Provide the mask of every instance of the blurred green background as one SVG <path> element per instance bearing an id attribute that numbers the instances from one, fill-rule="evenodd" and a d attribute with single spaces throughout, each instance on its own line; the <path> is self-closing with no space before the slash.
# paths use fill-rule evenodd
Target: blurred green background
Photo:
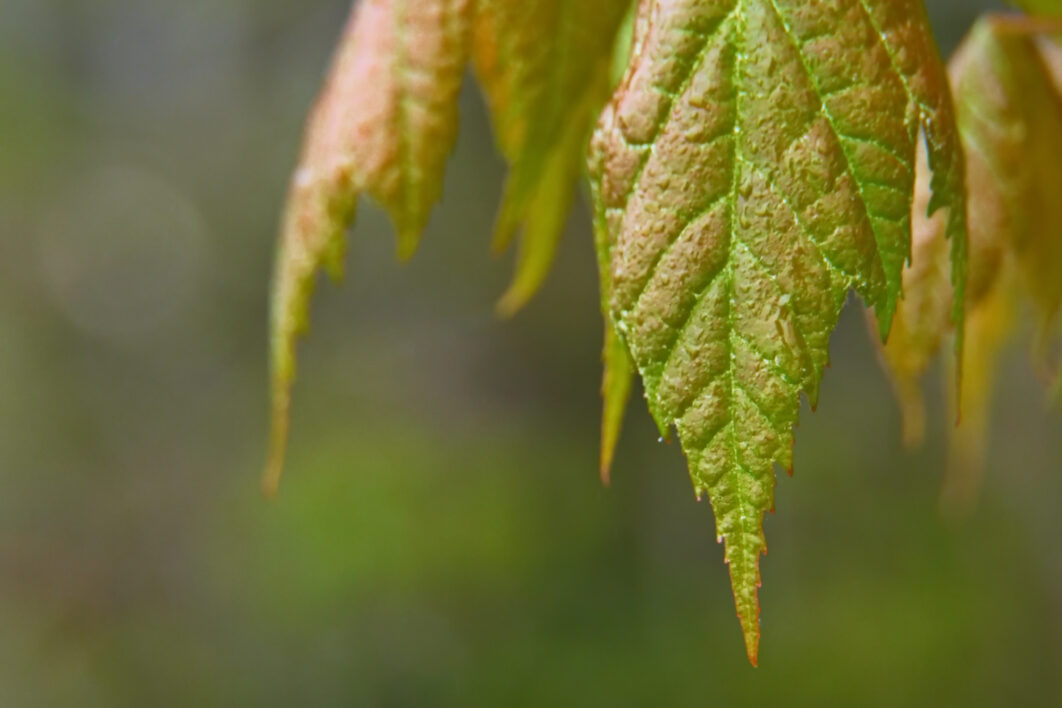
<path id="1" fill-rule="evenodd" d="M 296 393 L 291 455 L 280 498 L 266 503 L 257 492 L 265 448 L 267 301 L 276 225 L 305 116 L 348 8 L 345 0 L 0 0 L 0 706 L 425 706 L 1062 705 L 1062 423 L 1048 413 L 1020 345 L 1005 357 L 983 501 L 968 519 L 947 523 L 937 508 L 946 428 L 939 371 L 932 377 L 933 429 L 923 451 L 901 451 L 898 414 L 854 302 L 844 313 L 817 414 L 804 413 L 798 433 L 795 478 L 779 477 L 777 512 L 765 522 L 771 552 L 763 561 L 761 669 L 747 665 L 710 509 L 695 502 L 678 445 L 662 445 L 640 399 L 632 402 L 611 490 L 601 489 L 596 472 L 600 327 L 588 213 L 582 204 L 573 212 L 557 268 L 534 304 L 509 323 L 491 315 L 512 266 L 487 254 L 492 219 L 504 174 L 475 88 L 465 89 L 461 138 L 447 175 L 446 192 L 412 264 L 395 265 L 391 229 L 377 208 L 363 208 L 351 241 L 347 281 L 320 288 Z M 943 48 L 951 49 L 985 2 L 930 0 Z"/>

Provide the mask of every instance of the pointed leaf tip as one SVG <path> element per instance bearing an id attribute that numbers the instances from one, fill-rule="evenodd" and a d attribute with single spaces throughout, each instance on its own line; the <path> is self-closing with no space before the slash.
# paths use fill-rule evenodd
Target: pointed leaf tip
<path id="1" fill-rule="evenodd" d="M 610 323 L 607 322 L 602 356 L 604 367 L 601 389 L 603 403 L 600 458 L 600 475 L 603 486 L 611 486 L 611 469 L 631 391 L 634 369 L 625 345 L 616 333 Z"/>
<path id="2" fill-rule="evenodd" d="M 754 637 L 750 637 L 748 633 L 745 634 L 745 643 L 747 652 L 747 656 L 753 668 L 758 668 L 758 657 L 759 635 L 759 631 L 757 627 L 756 634 Z"/>
<path id="3" fill-rule="evenodd" d="M 582 139 L 561 141 L 548 161 L 542 180 L 531 194 L 527 210 L 516 217 L 516 208 L 509 203 L 511 196 L 508 192 L 501 208 L 499 227 L 507 230 L 510 237 L 514 234 L 520 219 L 523 225 L 523 231 L 518 247 L 514 277 L 510 285 L 497 304 L 496 309 L 501 317 L 508 318 L 524 307 L 540 289 L 548 274 L 554 261 L 574 193 L 574 181 L 579 173 L 571 168 L 579 163 L 571 159 L 571 154 L 582 155 Z M 504 234 L 499 230 L 496 235 L 496 244 Z"/>
<path id="4" fill-rule="evenodd" d="M 290 413 L 289 409 L 290 395 L 290 380 L 282 384 L 283 390 L 274 392 L 271 415 L 271 423 L 268 455 L 266 465 L 261 482 L 261 490 L 263 495 L 270 498 L 277 495 L 284 467 L 289 429 Z"/>
<path id="5" fill-rule="evenodd" d="M 735 604 L 748 658 L 753 667 L 758 667 L 758 651 L 761 634 L 758 590 L 761 584 L 759 570 L 760 551 L 756 551 L 751 558 L 747 555 L 732 560 L 728 548 L 726 553 L 735 599 Z M 744 575 L 750 573 L 755 580 L 750 583 Z M 751 562 L 751 567 L 741 567 L 742 562 L 748 566 Z"/>
<path id="6" fill-rule="evenodd" d="M 415 229 L 406 228 L 398 233 L 396 248 L 396 259 L 401 263 L 407 263 L 414 256 L 419 245 L 420 235 L 419 229 Z"/>
<path id="7" fill-rule="evenodd" d="M 347 173 L 341 168 L 321 175 L 313 169 L 303 168 L 296 172 L 290 190 L 279 244 L 272 290 L 270 319 L 271 419 L 268 459 L 262 482 L 264 493 L 276 493 L 282 473 L 287 443 L 291 388 L 295 377 L 297 339 L 307 329 L 310 302 L 318 269 L 324 268 L 335 280 L 341 277 L 345 247 L 345 228 L 354 218 L 355 202 L 347 184 Z"/>

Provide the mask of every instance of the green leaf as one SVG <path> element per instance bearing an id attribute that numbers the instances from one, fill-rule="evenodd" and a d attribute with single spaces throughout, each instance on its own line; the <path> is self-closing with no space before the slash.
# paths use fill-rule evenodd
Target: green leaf
<path id="1" fill-rule="evenodd" d="M 729 568 L 749 658 L 756 664 L 759 638 L 759 555 L 766 550 L 762 527 L 764 513 L 773 507 L 775 462 L 791 469 L 793 434 L 802 390 L 814 402 L 828 355 L 828 342 L 849 288 L 877 309 L 881 330 L 886 332 L 900 294 L 900 275 L 910 249 L 910 212 L 916 139 L 924 129 L 933 176 L 932 208 L 949 207 L 948 230 L 952 236 L 955 289 L 963 290 L 965 248 L 963 170 L 945 76 L 920 2 L 897 0 L 645 0 L 640 8 L 629 69 L 602 117 L 592 143 L 590 162 L 596 200 L 599 258 L 608 258 L 608 277 L 602 280 L 610 318 L 641 374 L 650 411 L 662 429 L 677 428 L 698 497 L 709 495 Z"/>
<path id="2" fill-rule="evenodd" d="M 411 257 L 433 204 L 441 194 L 443 169 L 457 134 L 457 97 L 465 70 L 471 0 L 364 0 L 356 4 L 322 93 L 308 121 L 303 151 L 291 185 L 278 251 L 272 306 L 272 425 L 270 453 L 262 488 L 268 493 L 276 492 L 286 448 L 291 387 L 295 373 L 295 338 L 306 326 L 308 304 L 317 268 L 327 264 L 334 275 L 341 271 L 344 232 L 353 218 L 357 195 L 366 192 L 389 211 L 398 232 L 399 257 Z"/>
<path id="3" fill-rule="evenodd" d="M 495 251 L 505 250 L 522 224 L 523 233 L 514 282 L 499 304 L 502 314 L 511 314 L 524 305 L 538 289 L 549 270 L 571 203 L 575 183 L 582 173 L 585 145 L 601 106 L 607 100 L 614 41 L 630 3 L 619 0 L 480 0 L 475 16 L 472 53 L 473 62 L 490 107 L 498 147 L 512 167 L 497 220 L 494 244 Z"/>

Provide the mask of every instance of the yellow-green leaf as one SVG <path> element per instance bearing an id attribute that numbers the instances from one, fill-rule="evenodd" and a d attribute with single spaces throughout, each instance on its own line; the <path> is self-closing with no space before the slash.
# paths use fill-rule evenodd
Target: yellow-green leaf
<path id="1" fill-rule="evenodd" d="M 507 247 L 522 224 L 523 233 L 514 282 L 498 306 L 507 315 L 527 303 L 549 271 L 570 205 L 575 183 L 581 174 L 585 144 L 602 104 L 607 98 L 614 41 L 631 0 L 480 0 L 475 15 L 472 55 L 476 71 L 489 103 L 498 147 L 512 167 L 497 220 L 494 247 L 500 251 Z"/>
<path id="2" fill-rule="evenodd" d="M 662 428 L 677 428 L 698 496 L 709 495 L 727 560 L 750 661 L 756 662 L 759 637 L 759 555 L 765 551 L 762 518 L 773 505 L 775 463 L 791 468 L 793 435 L 802 391 L 814 402 L 828 355 L 828 341 L 849 288 L 875 306 L 884 332 L 900 295 L 900 273 L 910 251 L 910 213 L 916 138 L 925 130 L 934 177 L 932 207 L 948 206 L 956 289 L 963 289 L 965 245 L 963 163 L 954 128 L 946 79 L 920 2 L 894 0 L 645 0 L 640 7 L 629 69 L 601 119 L 592 144 L 591 166 L 600 228 L 598 253 L 608 258 L 608 313 L 642 377 L 650 410 Z"/>
<path id="3" fill-rule="evenodd" d="M 465 69 L 471 0 L 363 0 L 356 4 L 322 92 L 308 122 L 302 155 L 292 182 L 279 246 L 272 305 L 272 426 L 270 454 L 263 485 L 266 492 L 274 492 L 279 482 L 286 444 L 290 390 L 295 370 L 295 338 L 306 325 L 308 304 L 317 268 L 327 263 L 335 274 L 341 270 L 344 232 L 352 219 L 357 196 L 366 192 L 387 209 L 396 225 L 400 258 L 412 255 L 431 208 L 440 195 L 444 165 L 457 136 L 457 97 Z"/>

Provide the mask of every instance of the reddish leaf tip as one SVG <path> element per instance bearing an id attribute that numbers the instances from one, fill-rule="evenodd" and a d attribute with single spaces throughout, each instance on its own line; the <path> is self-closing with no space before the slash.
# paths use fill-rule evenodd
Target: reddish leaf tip
<path id="1" fill-rule="evenodd" d="M 746 650 L 748 659 L 750 663 L 754 668 L 758 667 L 758 650 L 760 637 L 759 618 L 759 611 L 757 606 L 756 616 L 748 624 L 739 613 L 739 619 L 741 622 Z"/>
<path id="2" fill-rule="evenodd" d="M 614 446 L 609 444 L 607 440 L 603 437 L 601 446 L 599 472 L 601 483 L 605 488 L 611 488 L 611 469 L 613 460 Z"/>
<path id="3" fill-rule="evenodd" d="M 286 388 L 279 391 L 274 391 L 274 397 L 268 456 L 266 466 L 260 483 L 262 495 L 267 498 L 272 498 L 277 495 L 285 461 L 289 426 L 289 392 Z M 291 385 L 287 381 L 284 385 Z"/>
<path id="4" fill-rule="evenodd" d="M 607 418 L 603 420 L 599 459 L 600 459 L 599 468 L 599 474 L 602 485 L 607 488 L 611 487 L 611 470 L 614 459 L 615 449 L 618 436 L 618 427 L 612 431 L 609 430 L 609 422 Z"/>
<path id="5" fill-rule="evenodd" d="M 738 616 L 742 631 L 748 660 L 753 667 L 758 667 L 758 652 L 760 637 L 759 614 L 758 597 L 755 602 L 754 612 L 749 612 L 753 616 L 748 618 L 739 611 Z"/>
<path id="6" fill-rule="evenodd" d="M 518 283 L 514 283 L 502 296 L 497 302 L 495 306 L 495 315 L 501 319 L 510 319 L 530 301 L 531 294 L 520 287 Z"/>
<path id="7" fill-rule="evenodd" d="M 602 465 L 600 471 L 600 479 L 603 487 L 607 488 L 611 488 L 611 479 L 610 468 Z"/>

